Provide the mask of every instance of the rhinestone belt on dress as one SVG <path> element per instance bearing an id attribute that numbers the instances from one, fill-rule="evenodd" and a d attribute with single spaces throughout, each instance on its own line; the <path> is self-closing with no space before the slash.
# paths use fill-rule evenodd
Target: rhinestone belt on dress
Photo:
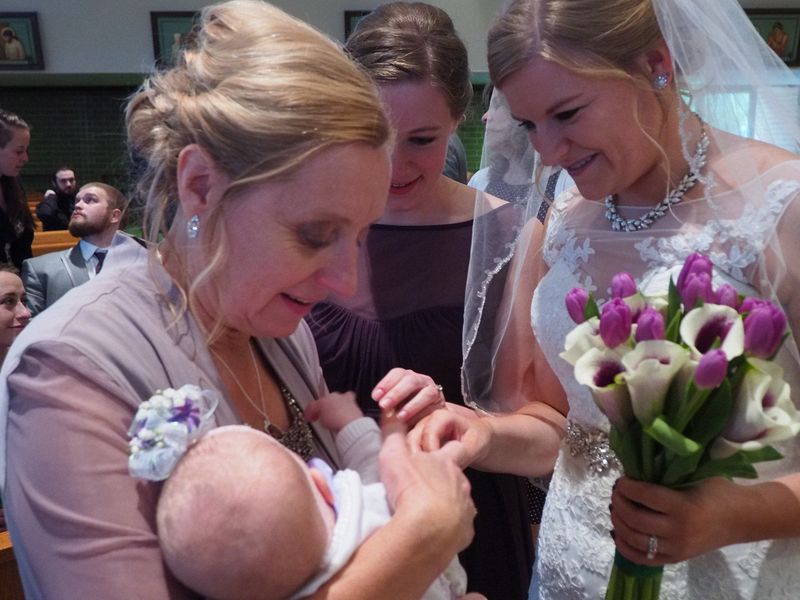
<path id="1" fill-rule="evenodd" d="M 565 441 L 570 451 L 570 455 L 574 457 L 579 456 L 584 459 L 589 469 L 596 474 L 605 474 L 610 468 L 621 469 L 621 466 L 609 443 L 608 434 L 599 429 L 586 427 L 568 419 L 566 427 L 566 436 Z"/>

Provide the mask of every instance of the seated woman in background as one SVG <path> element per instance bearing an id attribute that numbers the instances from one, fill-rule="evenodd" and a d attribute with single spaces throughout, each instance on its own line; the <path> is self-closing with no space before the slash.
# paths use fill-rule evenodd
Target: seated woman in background
<path id="1" fill-rule="evenodd" d="M 372 226 L 359 255 L 359 286 L 353 298 L 337 294 L 315 308 L 308 320 L 316 340 L 325 376 L 332 391 L 354 390 L 365 414 L 375 417 L 406 399 L 386 390 L 407 368 L 426 373 L 442 386 L 445 399 L 461 404 L 460 370 L 462 361 L 461 342 L 465 291 L 476 191 L 442 175 L 449 137 L 461 121 L 472 94 L 466 50 L 446 12 L 427 4 L 395 2 L 381 6 L 362 19 L 346 44 L 346 49 L 378 83 L 381 97 L 397 135 L 391 182 L 384 190 L 386 209 L 377 224 Z M 467 471 L 478 512 L 475 540 L 459 557 L 468 575 L 468 589 L 496 599 L 513 600 L 526 597 L 533 551 L 524 479 L 516 477 Z M 411 401 L 398 409 L 401 420 L 416 407 Z M 381 379 L 390 368 L 398 368 L 388 379 Z"/>
<path id="2" fill-rule="evenodd" d="M 0 363 L 4 360 L 11 345 L 22 330 L 27 325 L 31 318 L 31 314 L 26 305 L 25 288 L 16 268 L 8 264 L 0 264 Z"/>
<path id="3" fill-rule="evenodd" d="M 33 240 L 34 224 L 21 183 L 20 176 L 21 169 L 28 161 L 28 149 L 30 142 L 30 129 L 27 123 L 15 114 L 0 109 L 0 262 L 10 262 L 19 270 L 24 259 L 32 257 L 31 245 Z"/>
<path id="4" fill-rule="evenodd" d="M 11 345 L 18 335 L 31 319 L 31 313 L 26 305 L 25 292 L 22 281 L 15 267 L 7 264 L 0 264 L 0 364 L 4 359 Z M 2 507 L 0 503 L 0 531 L 6 530 L 6 525 Z"/>
<path id="5" fill-rule="evenodd" d="M 339 46 L 308 25 L 261 1 L 236 0 L 203 9 L 196 41 L 172 69 L 154 73 L 129 102 L 126 115 L 129 144 L 148 164 L 139 186 L 146 194 L 145 229 L 154 244 L 148 249 L 133 243 L 117 255 L 114 272 L 70 292 L 47 318 L 34 321 L 6 358 L 0 383 L 0 481 L 27 598 L 199 598 L 199 594 L 180 584 L 164 565 L 154 517 L 161 484 L 136 481 L 128 475 L 128 431 L 139 405 L 162 390 L 193 384 L 220 397 L 212 426 L 244 423 L 267 432 L 305 460 L 317 456 L 337 467 L 342 463 L 329 430 L 306 421 L 302 407 L 327 393 L 312 339 L 301 318 L 330 293 L 346 294 L 355 290 L 356 255 L 370 223 L 382 214 L 389 180 L 389 126 L 372 82 L 346 58 Z M 394 518 L 360 547 L 349 563 L 311 597 L 331 599 L 418 599 L 454 555 L 470 542 L 475 511 L 463 473 L 446 456 L 411 456 L 405 443 L 396 443 L 381 457 L 382 475 Z M 399 383 L 404 388 L 436 390 L 430 378 L 410 373 Z M 231 515 L 230 535 L 248 524 Z M 156 437 L 154 443 L 169 444 L 173 439 Z M 180 404 L 191 415 L 194 404 Z"/>

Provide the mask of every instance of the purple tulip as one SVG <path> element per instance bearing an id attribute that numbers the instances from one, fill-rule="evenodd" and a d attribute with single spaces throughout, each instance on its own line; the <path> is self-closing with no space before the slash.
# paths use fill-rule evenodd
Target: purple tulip
<path id="1" fill-rule="evenodd" d="M 712 262 L 705 256 L 698 253 L 692 253 L 685 261 L 676 283 L 676 286 L 680 292 L 684 287 L 690 274 L 706 274 L 710 277 L 712 273 Z"/>
<path id="2" fill-rule="evenodd" d="M 692 310 L 700 299 L 705 303 L 715 301 L 715 296 L 712 287 L 711 275 L 707 273 L 689 273 L 683 283 L 683 287 L 678 287 L 685 310 Z"/>
<path id="3" fill-rule="evenodd" d="M 738 309 L 739 301 L 739 295 L 735 288 L 729 284 L 724 284 L 716 290 L 716 303 L 721 305 L 730 306 L 731 308 Z"/>
<path id="4" fill-rule="evenodd" d="M 599 324 L 600 335 L 605 345 L 610 348 L 614 348 L 618 346 L 629 339 L 632 327 L 632 315 L 630 309 L 621 298 L 614 298 L 603 306 L 600 318 L 600 326 Z"/>
<path id="5" fill-rule="evenodd" d="M 579 324 L 585 322 L 585 310 L 588 302 L 589 296 L 585 289 L 579 287 L 575 287 L 566 295 L 565 300 L 566 307 L 569 315 L 575 323 Z"/>
<path id="6" fill-rule="evenodd" d="M 626 298 L 637 293 L 637 286 L 632 276 L 626 272 L 622 272 L 613 276 L 611 283 L 611 292 L 613 298 Z"/>
<path id="7" fill-rule="evenodd" d="M 701 357 L 696 368 L 694 378 L 696 386 L 701 389 L 710 389 L 718 387 L 725 378 L 727 374 L 728 362 L 725 353 L 719 349 L 715 349 L 708 352 Z"/>
<path id="8" fill-rule="evenodd" d="M 663 315 L 656 309 L 648 307 L 639 316 L 637 322 L 637 328 L 635 338 L 637 342 L 649 340 L 663 340 L 665 337 L 665 324 Z"/>
<path id="9" fill-rule="evenodd" d="M 753 307 L 744 320 L 744 343 L 745 351 L 751 355 L 759 358 L 768 359 L 774 355 L 780 345 L 786 330 L 787 321 L 784 312 L 771 302 L 763 302 Z"/>
<path id="10" fill-rule="evenodd" d="M 741 314 L 748 313 L 757 307 L 769 304 L 769 301 L 760 298 L 754 297 L 747 297 L 742 302 L 738 309 Z"/>

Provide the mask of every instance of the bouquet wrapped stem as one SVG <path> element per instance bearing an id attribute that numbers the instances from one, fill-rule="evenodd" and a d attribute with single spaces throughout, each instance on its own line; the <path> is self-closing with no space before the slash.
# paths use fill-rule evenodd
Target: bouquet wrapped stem
<path id="1" fill-rule="evenodd" d="M 638 565 L 628 560 L 616 551 L 605 599 L 609 600 L 657 600 L 659 596 L 663 567 L 651 567 Z"/>
<path id="2" fill-rule="evenodd" d="M 597 405 L 610 422 L 609 443 L 629 478 L 676 488 L 687 487 L 712 476 L 757 478 L 753 463 L 782 458 L 770 444 L 788 439 L 800 432 L 800 419 L 781 369 L 773 360 L 788 332 L 785 313 L 774 303 L 754 297 L 741 298 L 729 284 L 712 289 L 712 264 L 708 258 L 695 253 L 687 258 L 676 281 L 670 281 L 668 292 L 660 296 L 644 296 L 628 273 L 617 274 L 611 281 L 612 298 L 599 309 L 591 295 L 578 287 L 566 296 L 567 311 L 579 325 L 567 336 L 562 357 L 573 365 L 577 381 L 588 386 Z M 616 552 L 605 600 L 658 600 L 663 568 L 654 564 L 638 565 Z M 648 550 L 647 561 L 654 560 L 658 538 L 652 537 L 654 548 Z"/>

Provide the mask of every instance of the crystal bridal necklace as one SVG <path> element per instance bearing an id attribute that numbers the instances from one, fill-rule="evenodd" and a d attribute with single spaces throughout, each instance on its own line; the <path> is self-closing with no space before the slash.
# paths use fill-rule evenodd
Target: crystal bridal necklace
<path id="1" fill-rule="evenodd" d="M 698 181 L 700 173 L 707 161 L 707 151 L 710 143 L 704 123 L 701 119 L 701 134 L 694 154 L 690 159 L 688 165 L 688 171 L 676 187 L 662 200 L 654 207 L 638 218 L 628 219 L 623 218 L 619 215 L 616 204 L 616 195 L 606 196 L 604 203 L 606 211 L 605 216 L 610 222 L 613 231 L 637 231 L 649 228 L 656 220 L 664 216 L 672 205 L 679 203 L 684 197 L 686 193 L 694 187 Z"/>

